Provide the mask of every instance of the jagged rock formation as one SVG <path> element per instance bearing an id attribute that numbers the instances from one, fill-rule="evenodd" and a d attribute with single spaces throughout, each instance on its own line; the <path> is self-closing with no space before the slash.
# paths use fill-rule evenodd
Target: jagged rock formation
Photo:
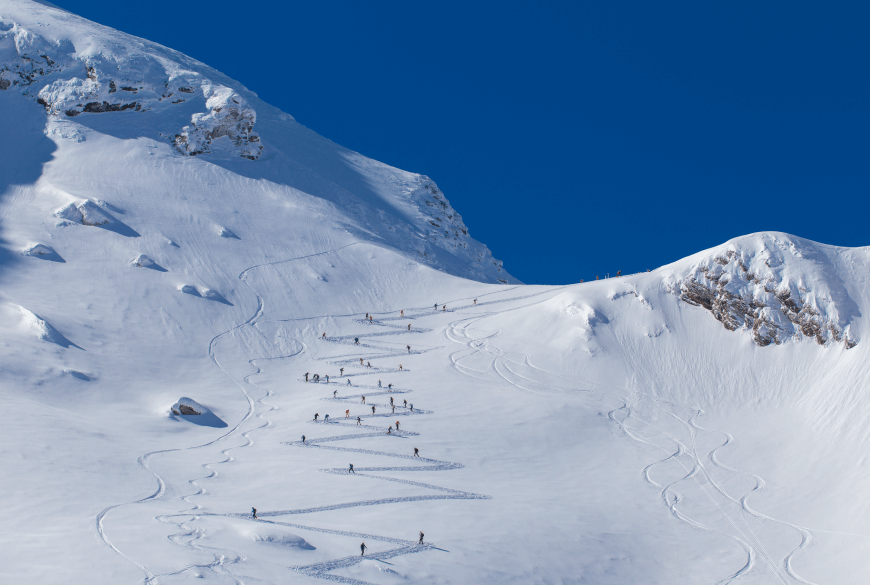
<path id="1" fill-rule="evenodd" d="M 708 310 L 727 330 L 748 332 L 755 344 L 764 346 L 809 338 L 821 345 L 843 342 L 847 349 L 855 346 L 858 340 L 850 334 L 849 322 L 841 316 L 841 308 L 835 299 L 844 297 L 844 291 L 832 291 L 833 284 L 821 275 L 816 275 L 804 269 L 803 273 L 791 269 L 795 263 L 812 266 L 812 262 L 803 261 L 814 254 L 802 240 L 781 234 L 765 234 L 763 249 L 751 252 L 728 244 L 726 249 L 704 259 L 689 273 L 668 284 L 670 290 L 686 303 Z"/>

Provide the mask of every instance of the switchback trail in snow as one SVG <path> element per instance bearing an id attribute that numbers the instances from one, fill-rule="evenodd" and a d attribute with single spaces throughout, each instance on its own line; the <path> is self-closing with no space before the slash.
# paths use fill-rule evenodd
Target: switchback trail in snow
<path id="1" fill-rule="evenodd" d="M 251 434 L 274 424 L 265 416 L 276 407 L 265 402 L 274 392 L 265 389 L 265 396 L 255 401 L 250 391 L 259 387 L 250 379 L 263 372 L 262 363 L 296 357 L 305 352 L 305 344 L 299 341 L 293 353 L 249 359 L 248 363 L 256 370 L 238 381 L 225 369 L 219 356 L 218 347 L 222 339 L 263 322 L 284 322 L 288 320 L 264 320 L 266 300 L 245 278 L 253 271 L 314 256 L 336 253 L 354 243 L 333 250 L 251 267 L 240 273 L 239 278 L 257 298 L 256 310 L 250 318 L 213 338 L 209 344 L 208 352 L 216 366 L 239 388 L 248 404 L 248 411 L 231 429 L 216 438 L 195 446 L 154 451 L 141 456 L 137 463 L 156 479 L 156 490 L 147 497 L 105 508 L 96 518 L 97 531 L 105 544 L 143 571 L 145 583 L 151 585 L 193 572 L 212 571 L 239 584 L 251 579 L 237 574 L 235 566 L 245 559 L 239 552 L 204 544 L 205 529 L 196 527 L 197 519 L 208 517 L 222 517 L 251 520 L 249 513 L 207 511 L 202 504 L 191 501 L 209 495 L 200 482 L 217 477 L 216 466 L 235 461 L 230 452 L 254 445 Z M 344 434 L 301 442 L 284 443 L 295 448 L 331 450 L 412 461 L 414 465 L 398 465 L 355 468 L 359 477 L 406 485 L 421 489 L 424 493 L 408 496 L 340 502 L 311 508 L 263 511 L 257 521 L 304 530 L 352 536 L 370 540 L 395 543 L 398 547 L 368 555 L 364 558 L 379 560 L 431 550 L 434 546 L 381 535 L 339 531 L 279 521 L 279 517 L 316 513 L 345 508 L 434 500 L 481 500 L 489 496 L 406 479 L 378 475 L 382 472 L 447 471 L 462 468 L 462 464 L 400 453 L 326 444 L 389 436 L 399 441 L 415 436 L 414 432 L 399 430 L 387 435 L 385 427 L 373 424 L 371 419 L 380 420 L 397 416 L 401 419 L 432 414 L 429 410 L 403 406 L 394 413 L 387 403 L 369 401 L 367 406 L 374 406 L 382 411 L 366 416 L 365 426 L 332 420 L 328 424 Z M 114 545 L 104 526 L 106 515 L 121 507 L 154 502 L 163 499 L 168 490 L 165 479 L 148 465 L 152 458 L 164 454 L 195 450 L 219 444 L 239 434 L 246 443 L 228 446 L 220 451 L 223 459 L 200 464 L 207 473 L 187 481 L 196 491 L 178 496 L 187 507 L 172 514 L 157 514 L 154 520 L 175 525 L 178 530 L 167 537 L 173 545 L 189 548 L 212 557 L 210 562 L 184 565 L 170 571 L 155 572 Z M 355 370 L 354 379 L 380 374 L 384 368 L 360 364 L 359 357 L 367 361 L 423 354 L 438 348 L 432 347 L 396 348 L 379 342 L 393 336 L 413 336 L 430 330 L 409 328 L 392 323 L 440 315 L 475 306 L 467 299 L 451 300 L 451 311 L 436 311 L 423 307 L 407 309 L 404 316 L 384 315 L 372 320 L 364 320 L 358 315 L 328 315 L 333 318 L 349 319 L 363 329 L 362 333 L 328 338 L 323 341 L 352 349 L 355 355 L 324 359 L 333 365 Z M 365 559 L 350 555 L 310 565 L 287 567 L 293 571 L 327 580 L 362 585 L 363 581 L 336 575 L 331 572 L 354 565 Z M 497 292 L 478 295 L 478 306 L 496 305 L 545 295 L 559 289 L 549 289 L 526 295 L 487 300 L 488 296 L 506 294 L 518 287 L 507 287 Z M 413 391 L 408 388 L 385 389 L 369 384 L 354 384 L 353 391 L 365 391 L 368 398 L 407 395 Z M 348 405 L 362 394 L 343 394 L 325 401 Z M 255 417 L 263 423 L 239 433 L 244 424 Z M 346 469 L 326 468 L 321 472 L 332 474 L 348 474 Z M 302 321 L 310 317 L 289 320 Z"/>

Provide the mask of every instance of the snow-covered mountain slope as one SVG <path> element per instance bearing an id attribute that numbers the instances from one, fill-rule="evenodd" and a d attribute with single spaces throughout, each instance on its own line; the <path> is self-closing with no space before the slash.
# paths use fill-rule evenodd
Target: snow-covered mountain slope
<path id="1" fill-rule="evenodd" d="M 468 235 L 465 227 L 431 180 L 377 163 L 318 137 L 231 80 L 185 56 L 36 3 L 0 0 L 5 90 L 1 91 L 0 262 L 0 533 L 2 582 L 177 583 L 198 579 L 215 583 L 701 583 L 858 584 L 867 582 L 868 511 L 867 327 L 870 248 L 840 249 L 776 232 L 748 235 L 651 272 L 564 287 L 521 286 Z"/>
<path id="2" fill-rule="evenodd" d="M 257 192 L 257 197 L 271 199 L 264 218 L 252 227 L 287 247 L 296 244 L 284 213 L 289 208 L 306 208 L 312 219 L 356 238 L 399 250 L 420 262 L 460 276 L 488 282 L 516 283 L 484 245 L 472 239 L 459 215 L 429 177 L 397 170 L 336 145 L 296 123 L 292 117 L 260 101 L 254 93 L 207 66 L 170 49 L 98 25 L 58 9 L 25 0 L 5 0 L 0 6 L 0 87 L 4 111 L 16 117 L 5 121 L 4 136 L 19 136 L 44 128 L 44 137 L 5 141 L 3 155 L 6 160 L 28 160 L 27 183 L 43 164 L 47 166 L 34 193 L 38 203 L 47 206 L 100 199 L 136 214 L 127 198 L 152 202 L 201 194 L 208 205 L 195 211 L 204 217 L 225 198 L 228 191 Z M 77 168 L 80 179 L 69 181 L 69 166 Z M 101 173 L 88 172 L 99 166 Z"/>

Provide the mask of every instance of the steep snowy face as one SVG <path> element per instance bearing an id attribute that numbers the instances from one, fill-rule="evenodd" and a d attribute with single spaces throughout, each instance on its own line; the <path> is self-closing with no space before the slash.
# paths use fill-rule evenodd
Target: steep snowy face
<path id="1" fill-rule="evenodd" d="M 336 207 L 330 215 L 344 220 L 343 228 L 354 236 L 401 250 L 420 262 L 453 274 L 493 283 L 517 283 L 485 246 L 471 238 L 459 215 L 428 177 L 379 164 L 303 129 L 289 116 L 260 101 L 253 92 L 202 63 L 164 47 L 101 26 L 53 7 L 25 0 L 0 0 L 0 92 L 19 95 L 21 99 L 41 105 L 45 112 L 45 133 L 53 140 L 83 141 L 96 132 L 128 140 L 147 138 L 172 146 L 174 154 L 226 167 L 234 165 L 233 172 L 243 177 L 274 182 L 276 186 L 324 199 Z M 89 154 L 81 153 L 81 164 L 96 167 L 99 161 L 89 160 Z"/>
<path id="2" fill-rule="evenodd" d="M 851 321 L 861 313 L 840 276 L 843 270 L 852 271 L 856 269 L 855 260 L 862 264 L 866 261 L 866 249 L 845 249 L 826 246 L 782 233 L 763 233 L 738 238 L 716 248 L 692 257 L 690 266 L 670 272 L 665 279 L 667 287 L 683 301 L 709 311 L 728 330 L 745 332 L 757 345 L 781 344 L 789 341 L 798 342 L 808 339 L 822 345 L 841 343 L 848 349 L 856 345 L 860 338 Z"/>

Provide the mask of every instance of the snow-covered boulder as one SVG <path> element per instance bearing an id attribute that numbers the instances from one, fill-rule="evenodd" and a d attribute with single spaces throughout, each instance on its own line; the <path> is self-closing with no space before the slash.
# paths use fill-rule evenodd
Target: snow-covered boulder
<path id="1" fill-rule="evenodd" d="M 43 244 L 35 243 L 31 243 L 22 250 L 21 254 L 25 256 L 52 256 L 56 254 L 55 250 L 49 246 Z"/>
<path id="2" fill-rule="evenodd" d="M 156 266 L 156 263 L 152 260 L 146 255 L 140 254 L 133 260 L 132 260 L 131 264 L 136 267 L 141 267 L 150 268 Z"/>
<path id="3" fill-rule="evenodd" d="M 182 397 L 169 409 L 172 414 L 177 416 L 181 415 L 188 416 L 198 416 L 209 410 L 197 402 L 187 397 Z"/>
<path id="4" fill-rule="evenodd" d="M 188 397 L 181 397 L 178 401 L 171 406 L 169 410 L 168 417 L 174 420 L 181 420 L 193 423 L 199 426 L 217 428 L 224 428 L 228 426 L 222 419 L 215 414 L 207 407 Z"/>
<path id="5" fill-rule="evenodd" d="M 72 202 L 57 210 L 54 214 L 56 217 L 87 226 L 100 226 L 114 223 L 114 220 L 95 203 L 89 200 L 85 200 L 80 202 Z"/>

